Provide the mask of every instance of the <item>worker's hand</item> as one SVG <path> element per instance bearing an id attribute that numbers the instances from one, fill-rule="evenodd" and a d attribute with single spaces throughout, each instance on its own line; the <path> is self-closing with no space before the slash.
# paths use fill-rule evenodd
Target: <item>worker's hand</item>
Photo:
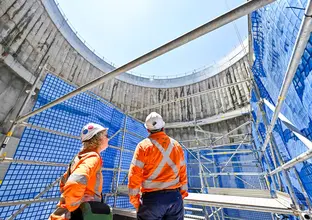
<path id="1" fill-rule="evenodd" d="M 138 212 L 139 208 L 140 207 L 136 208 L 136 212 Z"/>

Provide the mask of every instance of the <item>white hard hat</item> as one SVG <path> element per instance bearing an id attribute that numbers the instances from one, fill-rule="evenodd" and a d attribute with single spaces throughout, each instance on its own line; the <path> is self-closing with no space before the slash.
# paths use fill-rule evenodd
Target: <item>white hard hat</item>
<path id="1" fill-rule="evenodd" d="M 89 140 L 95 135 L 100 132 L 106 130 L 107 132 L 108 128 L 104 128 L 104 127 L 98 124 L 92 123 L 88 123 L 88 124 L 84 126 L 81 132 L 81 141 L 83 142 Z"/>
<path id="2" fill-rule="evenodd" d="M 151 131 L 156 130 L 158 130 L 164 127 L 165 126 L 165 122 L 163 121 L 162 116 L 155 112 L 150 113 L 146 118 L 145 123 L 146 124 L 144 124 L 147 129 Z"/>

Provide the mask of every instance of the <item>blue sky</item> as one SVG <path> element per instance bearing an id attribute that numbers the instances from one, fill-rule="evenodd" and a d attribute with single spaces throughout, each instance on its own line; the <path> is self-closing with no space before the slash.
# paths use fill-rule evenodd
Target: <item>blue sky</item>
<path id="1" fill-rule="evenodd" d="M 191 30 L 228 11 L 228 8 L 233 8 L 245 2 L 245 0 L 129 0 L 57 0 L 70 22 L 83 38 L 100 54 L 104 56 L 106 60 L 110 61 L 120 66 L 142 55 Z M 137 74 L 161 76 L 167 76 L 180 75 L 198 68 L 212 64 L 224 56 L 240 43 L 233 24 L 231 23 L 219 29 L 155 59 L 132 70 Z M 244 40 L 247 36 L 247 18 L 245 17 L 235 21 L 240 34 Z"/>

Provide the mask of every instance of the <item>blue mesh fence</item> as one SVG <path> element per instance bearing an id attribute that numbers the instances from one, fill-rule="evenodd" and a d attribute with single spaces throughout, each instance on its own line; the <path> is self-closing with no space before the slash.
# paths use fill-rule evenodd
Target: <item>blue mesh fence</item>
<path id="1" fill-rule="evenodd" d="M 137 143 L 147 136 L 147 132 L 142 123 L 130 117 L 126 119 L 126 115 L 101 98 L 91 93 L 82 93 L 66 101 L 30 118 L 28 123 L 52 130 L 61 132 L 65 134 L 79 137 L 81 129 L 86 123 L 91 122 L 97 123 L 109 128 L 108 135 L 110 137 L 114 136 L 109 143 L 110 147 L 105 151 L 101 153 L 103 160 L 103 193 L 114 193 L 116 190 L 116 184 L 118 173 L 117 169 L 120 167 L 125 170 L 129 169 L 133 153 Z M 12 163 L 7 171 L 6 175 L 0 187 L 0 202 L 32 199 L 65 172 L 66 167 L 60 167 L 37 165 L 16 164 Z M 43 131 L 34 129 L 26 128 L 24 131 L 14 156 L 15 159 L 32 160 L 50 162 L 55 162 L 66 164 L 78 153 L 81 147 L 81 143 L 79 139 L 58 135 Z M 48 73 L 39 94 L 34 110 L 75 89 L 75 87 Z M 46 219 L 55 207 L 55 202 L 33 204 L 26 208 L 21 214 L 17 216 L 17 219 Z M 22 206 L 18 206 L 0 207 L 0 219 L 6 218 L 10 216 Z M 60 196 L 59 188 L 57 184 L 41 197 L 44 198 L 54 198 Z M 118 196 L 116 203 L 117 207 L 131 208 L 128 197 L 124 196 Z M 126 171 L 121 171 L 119 180 L 119 184 L 127 184 Z M 114 197 L 111 197 L 107 200 L 110 205 L 114 205 Z M 120 158 L 122 146 L 124 147 L 123 158 L 120 162 Z"/>
<path id="2" fill-rule="evenodd" d="M 252 15 L 252 25 L 255 60 L 252 70 L 257 87 L 259 88 L 260 96 L 276 107 L 278 97 L 299 30 L 301 22 L 304 16 L 304 9 L 307 4 L 308 0 L 280 0 L 256 11 Z M 286 97 L 281 112 L 303 135 L 311 141 L 312 139 L 312 113 L 311 109 L 312 98 L 311 94 L 312 76 L 311 72 L 312 68 L 312 35 L 308 42 Z M 305 152 L 308 148 L 301 141 L 280 119 L 278 119 L 272 134 L 281 157 L 282 162 L 286 162 Z M 298 202 L 306 208 L 306 202 L 296 174 L 297 171 L 304 188 L 311 199 L 312 194 L 311 175 L 310 169 L 311 158 L 305 162 L 297 164 L 294 169 L 288 171 L 291 187 L 295 194 Z M 258 100 L 253 92 L 251 103 L 253 110 L 252 114 L 255 123 L 252 128 L 254 143 L 257 149 L 261 149 L 266 135 L 266 129 L 263 123 L 262 112 L 260 112 L 256 103 Z M 269 168 L 274 169 L 273 156 L 268 145 L 264 156 L 267 156 L 269 165 L 262 159 L 262 164 L 265 171 Z M 270 123 L 274 112 L 264 103 L 264 110 L 265 116 Z M 286 192 L 290 192 L 285 176 L 280 173 L 282 183 L 282 187 Z M 277 166 L 281 165 L 277 159 Z"/>
<path id="3" fill-rule="evenodd" d="M 250 151 L 246 153 L 239 152 L 233 156 L 233 154 L 238 147 L 238 145 L 230 145 L 210 150 L 192 150 L 188 155 L 187 165 L 188 171 L 188 181 L 190 192 L 198 193 L 202 192 L 209 193 L 209 187 L 234 188 L 261 189 L 265 189 L 265 186 L 263 177 L 256 175 L 242 175 L 248 173 L 262 173 L 262 167 L 256 157 L 257 151 L 255 151 L 251 145 L 242 144 L 239 149 L 240 150 Z M 272 219 L 270 214 L 266 213 L 229 209 L 221 209 L 225 218 L 258 219 Z M 208 175 L 211 173 L 231 173 L 231 175 L 218 175 L 215 177 Z M 202 173 L 200 175 L 199 160 L 203 167 Z M 191 211 L 187 211 L 186 214 L 195 214 Z M 209 214 L 211 214 L 210 208 L 206 208 Z M 195 208 L 198 206 L 190 205 L 188 206 Z"/>

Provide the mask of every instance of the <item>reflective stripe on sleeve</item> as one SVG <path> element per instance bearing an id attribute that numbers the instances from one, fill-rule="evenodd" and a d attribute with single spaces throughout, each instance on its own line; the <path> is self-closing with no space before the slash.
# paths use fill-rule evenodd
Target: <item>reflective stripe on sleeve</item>
<path id="1" fill-rule="evenodd" d="M 144 167 L 144 163 L 142 161 L 135 159 L 133 159 L 132 162 L 132 164 L 139 167 L 139 168 L 143 168 Z"/>
<path id="2" fill-rule="evenodd" d="M 181 186 L 181 190 L 186 190 L 187 192 L 188 188 L 188 186 L 189 185 L 185 184 Z"/>
<path id="3" fill-rule="evenodd" d="M 185 160 L 183 160 L 180 162 L 180 166 L 184 166 L 186 164 Z"/>
<path id="4" fill-rule="evenodd" d="M 87 181 L 88 181 L 86 176 L 82 174 L 78 174 L 74 173 L 70 175 L 67 181 L 70 181 L 79 183 L 85 185 L 87 185 Z"/>
<path id="5" fill-rule="evenodd" d="M 79 201 L 71 203 L 70 206 L 76 206 L 81 204 L 81 200 L 79 200 Z"/>
<path id="6" fill-rule="evenodd" d="M 138 188 L 132 189 L 130 187 L 128 191 L 130 196 L 134 196 L 140 193 L 140 188 Z"/>

